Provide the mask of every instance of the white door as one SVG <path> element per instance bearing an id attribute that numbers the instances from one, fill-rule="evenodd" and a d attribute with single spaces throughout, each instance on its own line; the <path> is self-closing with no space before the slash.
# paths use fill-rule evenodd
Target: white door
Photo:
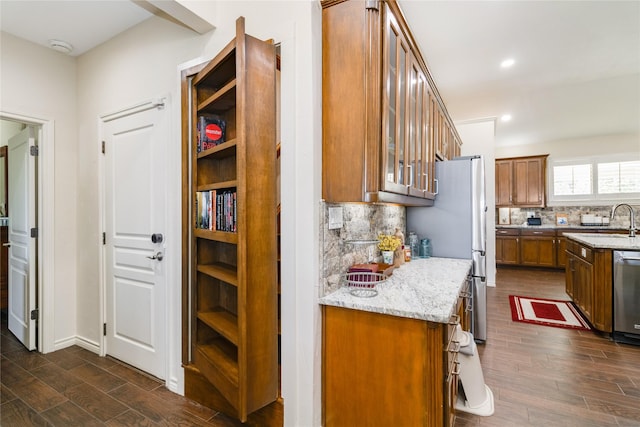
<path id="1" fill-rule="evenodd" d="M 166 206 L 165 157 L 168 134 L 163 128 L 167 109 L 155 107 L 106 121 L 103 128 L 104 152 L 104 192 L 106 320 L 106 353 L 160 378 L 165 379 L 166 338 L 165 285 L 164 235 L 166 230 L 165 217 Z"/>
<path id="2" fill-rule="evenodd" d="M 36 305 L 36 238 L 31 236 L 31 230 L 36 228 L 35 178 L 35 161 L 36 157 L 30 154 L 30 147 L 35 147 L 34 131 L 30 126 L 8 140 L 8 177 L 10 185 L 9 190 L 9 215 L 8 238 L 9 242 L 8 283 L 8 328 L 30 351 L 36 349 L 36 317 L 35 313 Z"/>

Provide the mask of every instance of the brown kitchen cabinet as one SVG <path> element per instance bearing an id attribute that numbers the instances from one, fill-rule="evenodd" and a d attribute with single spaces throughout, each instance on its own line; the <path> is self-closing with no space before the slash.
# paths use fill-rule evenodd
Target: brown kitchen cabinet
<path id="1" fill-rule="evenodd" d="M 276 133 L 276 53 L 274 45 L 245 34 L 244 18 L 236 21 L 236 37 L 210 62 L 185 70 L 182 75 L 183 141 L 183 266 L 190 266 L 183 276 L 183 343 L 182 356 L 185 373 L 185 396 L 245 422 L 251 414 L 277 400 L 279 384 L 277 298 Z M 211 147 L 198 147 L 198 121 L 202 115 L 215 115 L 226 123 L 225 139 Z M 211 212 L 224 212 L 225 216 L 212 214 L 210 222 L 220 226 L 204 227 L 196 222 L 201 193 L 226 196 Z"/>
<path id="2" fill-rule="evenodd" d="M 594 327 L 596 329 L 608 333 L 612 332 L 612 251 L 608 249 L 595 249 L 570 239 L 567 242 L 567 263 L 565 272 L 566 288 L 567 292 L 580 310 Z"/>
<path id="3" fill-rule="evenodd" d="M 593 254 L 591 249 L 574 242 L 572 245 L 568 246 L 569 253 L 567 254 L 569 262 L 567 266 L 569 272 L 564 279 L 572 281 L 565 287 L 571 289 L 571 296 L 574 302 L 583 314 L 590 320 L 592 316 L 593 298 Z"/>
<path id="4" fill-rule="evenodd" d="M 458 344 L 454 341 L 457 317 L 453 318 L 450 324 L 436 323 L 420 320 L 333 306 L 323 306 L 323 376 L 323 425 L 328 427 L 339 426 L 390 425 L 405 426 L 452 426 L 455 418 L 455 405 L 458 389 Z"/>
<path id="5" fill-rule="evenodd" d="M 382 190 L 386 192 L 424 198 L 427 192 L 432 192 L 430 188 L 433 172 L 433 160 L 427 160 L 430 155 L 428 133 L 428 104 L 429 88 L 425 74 L 411 49 L 410 44 L 395 16 L 389 12 L 385 16 L 383 59 L 384 57 L 383 74 L 388 76 L 386 89 L 383 94 L 382 126 L 383 136 L 383 150 L 385 154 L 382 159 Z"/>
<path id="6" fill-rule="evenodd" d="M 563 233 L 607 233 L 624 234 L 626 230 L 614 229 L 557 228 L 507 227 L 496 226 L 496 265 L 512 265 L 532 267 L 541 267 L 565 269 L 567 265 L 567 257 L 568 245 Z"/>
<path id="7" fill-rule="evenodd" d="M 520 264 L 524 266 L 551 267 L 556 267 L 556 255 L 557 251 L 556 238 L 556 231 L 553 229 L 538 229 L 534 230 L 528 229 L 522 229 L 520 235 Z"/>
<path id="8" fill-rule="evenodd" d="M 536 156 L 496 159 L 495 164 L 495 171 L 496 180 L 495 184 L 496 192 L 496 207 L 546 207 L 546 159 L 548 155 Z"/>
<path id="9" fill-rule="evenodd" d="M 498 228 L 496 231 L 496 264 L 501 265 L 518 265 L 520 262 L 520 230 L 517 228 Z"/>
<path id="10" fill-rule="evenodd" d="M 513 161 L 509 160 L 495 160 L 495 201 L 496 207 L 510 207 L 512 204 Z"/>
<path id="11" fill-rule="evenodd" d="M 457 157 L 461 156 L 461 148 L 462 144 L 460 140 L 453 135 L 452 138 L 452 143 L 450 144 L 449 155 L 449 159 L 453 159 Z"/>
<path id="12" fill-rule="evenodd" d="M 365 2 L 327 0 L 321 2 L 323 9 L 323 179 L 322 183 L 323 198 L 328 202 L 385 202 L 413 206 L 432 206 L 435 195 L 435 163 L 438 147 L 444 143 L 444 135 L 450 133 L 460 141 L 396 0 Z M 451 128 L 446 132 L 446 122 Z"/>
<path id="13" fill-rule="evenodd" d="M 560 230 L 556 230 L 556 267 L 564 269 L 566 266 L 567 260 L 566 253 L 567 239 L 563 235 L 563 234 Z"/>

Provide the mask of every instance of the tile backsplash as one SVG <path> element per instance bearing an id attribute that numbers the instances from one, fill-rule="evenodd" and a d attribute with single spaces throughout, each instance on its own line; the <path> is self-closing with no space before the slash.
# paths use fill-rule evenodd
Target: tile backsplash
<path id="1" fill-rule="evenodd" d="M 351 265 L 371 261 L 381 261 L 381 255 L 377 245 L 377 236 L 382 233 L 387 234 L 394 234 L 397 227 L 406 235 L 406 208 L 402 206 L 381 204 L 349 203 L 343 203 L 339 204 L 320 202 L 320 240 L 321 244 L 320 259 L 321 277 L 320 297 L 337 289 L 340 285 L 340 278 Z M 329 208 L 341 207 L 343 211 L 343 226 L 338 229 L 329 229 Z"/>
<path id="2" fill-rule="evenodd" d="M 575 206 L 565 207 L 553 206 L 555 207 L 537 208 L 510 208 L 510 221 L 511 225 L 517 225 L 526 224 L 528 212 L 533 212 L 535 217 L 540 217 L 543 225 L 556 225 L 556 214 L 560 213 L 568 215 L 568 226 L 579 226 L 581 221 L 581 215 L 586 214 L 609 218 L 611 213 L 612 206 Z M 624 207 L 620 207 L 617 211 L 615 217 L 610 220 L 609 228 L 628 228 L 630 223 L 628 210 Z M 496 209 L 496 218 L 498 218 L 498 214 Z M 639 210 L 633 209 L 637 212 Z"/>

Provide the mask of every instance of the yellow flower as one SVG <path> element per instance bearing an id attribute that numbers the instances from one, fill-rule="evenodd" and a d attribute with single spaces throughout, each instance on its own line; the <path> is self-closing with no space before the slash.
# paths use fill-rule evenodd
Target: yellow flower
<path id="1" fill-rule="evenodd" d="M 382 251 L 394 251 L 401 245 L 400 239 L 395 236 L 391 235 L 380 234 L 378 237 L 379 242 L 377 247 Z"/>

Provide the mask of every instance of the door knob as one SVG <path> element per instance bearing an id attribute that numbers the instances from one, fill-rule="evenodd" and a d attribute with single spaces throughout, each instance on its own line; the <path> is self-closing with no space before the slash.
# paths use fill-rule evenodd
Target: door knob
<path id="1" fill-rule="evenodd" d="M 163 257 L 163 256 L 162 252 L 157 252 L 155 255 L 151 256 L 147 256 L 148 259 L 162 261 Z"/>
<path id="2" fill-rule="evenodd" d="M 151 235 L 151 239 L 153 243 L 162 243 L 163 239 L 163 235 L 160 233 L 155 233 Z"/>

